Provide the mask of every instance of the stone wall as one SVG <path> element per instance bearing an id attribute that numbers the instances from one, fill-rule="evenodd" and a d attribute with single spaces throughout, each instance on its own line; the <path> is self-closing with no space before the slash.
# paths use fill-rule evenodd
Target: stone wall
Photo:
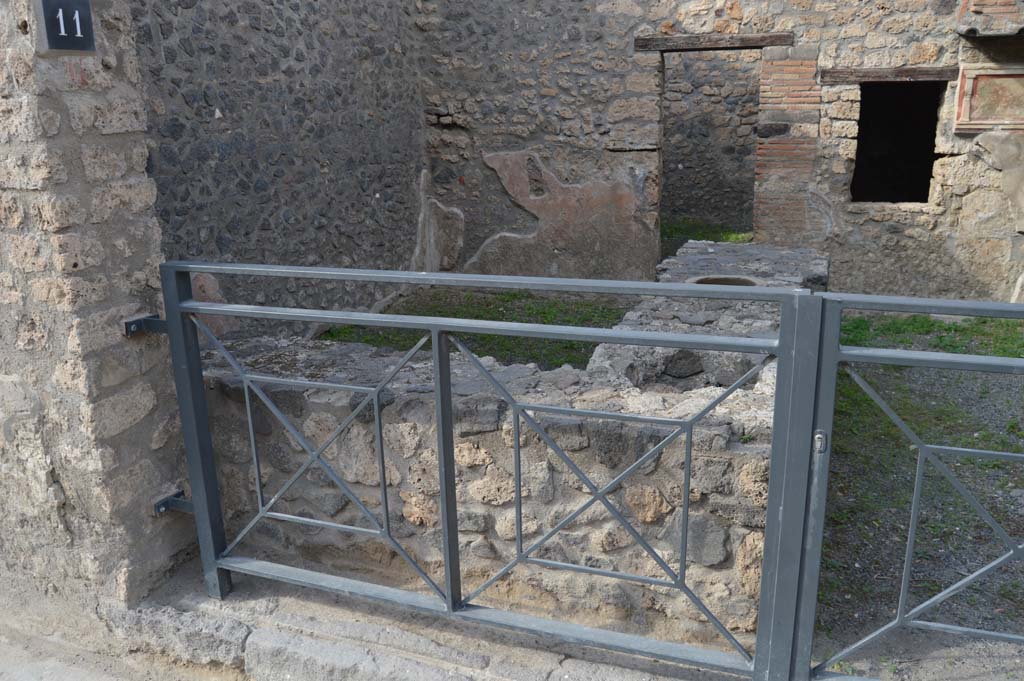
<path id="1" fill-rule="evenodd" d="M 991 132 L 978 135 L 956 135 L 953 130 L 956 110 L 957 84 L 949 83 L 939 114 L 932 184 L 928 203 L 912 204 L 855 203 L 850 200 L 849 189 L 856 159 L 860 90 L 857 86 L 824 86 L 819 149 L 809 201 L 809 225 L 833 256 L 833 278 L 839 289 L 865 292 L 1008 300 L 1012 298 L 1015 285 L 1024 274 L 1024 205 L 1020 201 L 1019 169 L 1024 163 L 1021 153 L 1024 134 Z M 1024 47 L 1012 46 L 984 50 L 965 42 L 931 51 L 936 63 L 1020 63 L 1024 58 Z M 950 30 L 951 17 L 942 23 Z"/>
<path id="2" fill-rule="evenodd" d="M 660 179 L 659 144 L 661 61 L 658 55 L 633 54 L 632 40 L 646 13 L 629 2 L 454 3 L 447 0 L 427 0 L 418 4 L 417 24 L 425 47 L 421 80 L 424 95 L 431 194 L 439 203 L 462 212 L 466 226 L 453 265 L 461 269 L 494 273 L 603 277 L 652 278 L 658 257 L 657 212 Z"/>
<path id="3" fill-rule="evenodd" d="M 1019 233 L 1024 216 L 1019 204 L 1020 135 L 993 133 L 971 137 L 954 135 L 956 83 L 951 83 L 941 109 L 931 196 L 926 204 L 854 203 L 849 195 L 857 149 L 860 87 L 819 85 L 821 69 L 955 66 L 961 63 L 1022 63 L 1020 40 L 1008 39 L 971 43 L 957 33 L 1016 33 L 1019 2 L 956 2 L 917 0 L 869 5 L 856 3 L 838 7 L 833 3 L 702 2 L 680 2 L 669 32 L 723 32 L 793 31 L 796 46 L 763 49 L 754 226 L 761 241 L 783 244 L 815 244 L 833 257 L 832 284 L 837 290 L 1010 300 L 1024 281 L 1024 237 Z"/>
<path id="4" fill-rule="evenodd" d="M 662 152 L 664 174 L 660 215 L 662 220 L 692 219 L 744 230 L 752 229 L 760 81 L 761 57 L 759 49 L 742 51 L 673 53 L 665 56 L 665 83 Z"/>
<path id="5" fill-rule="evenodd" d="M 28 0 L 0 4 L 0 247 L 0 534 L 3 538 L 0 577 L 8 590 L 37 587 L 65 604 L 85 600 L 82 612 L 93 612 L 96 601 L 125 602 L 139 597 L 170 564 L 169 558 L 191 546 L 195 536 L 189 519 L 153 519 L 151 500 L 182 474 L 182 463 L 168 443 L 177 429 L 165 344 L 160 338 L 124 339 L 123 320 L 157 310 L 161 228 L 152 211 L 157 189 L 147 175 L 146 114 L 141 95 L 142 79 L 127 2 L 94 0 L 98 57 L 43 59 L 36 57 L 36 17 Z"/>
<path id="6" fill-rule="evenodd" d="M 688 582 L 731 629 L 748 639 L 755 626 L 763 534 L 767 447 L 774 380 L 770 369 L 756 387 L 737 396 L 700 424 L 694 438 L 694 480 L 688 493 L 681 487 L 685 447 L 681 438 L 629 478 L 610 498 L 669 565 L 678 566 L 683 497 L 689 495 Z M 516 556 L 512 412 L 463 356 L 452 355 L 457 489 L 464 592 L 468 595 Z M 383 439 L 391 530 L 400 545 L 436 582 L 443 584 L 436 429 L 430 354 L 422 353 L 389 384 L 382 411 Z M 478 602 L 596 626 L 611 626 L 671 640 L 720 643 L 706 618 L 680 593 L 525 564 L 490 589 Z M 266 518 L 238 548 L 237 553 L 431 593 L 402 557 L 386 541 Z M 678 417 L 694 414 L 723 391 L 721 387 L 703 385 L 687 393 L 658 393 L 612 382 L 595 372 L 566 368 L 544 372 L 531 365 L 503 366 L 485 358 L 484 364 L 514 396 L 528 402 Z M 276 375 L 305 376 L 372 386 L 401 356 L 358 345 L 265 339 L 228 345 L 245 364 Z M 604 485 L 673 431 L 667 427 L 602 420 L 537 415 L 545 431 L 597 485 Z M 243 389 L 212 356 L 211 406 L 230 534 L 237 533 L 255 514 L 255 483 L 246 425 Z M 599 503 L 548 540 L 534 557 L 655 578 L 667 576 Z M 528 425 L 522 424 L 523 536 L 527 547 L 591 498 L 586 487 Z M 377 519 L 383 521 L 372 413 L 365 413 L 323 456 Z M 315 448 L 321 446 L 360 400 L 349 393 L 271 388 L 268 393 Z M 316 467 L 281 497 L 273 510 L 308 519 L 373 528 L 367 517 Z M 309 457 L 262 406 L 255 417 L 265 497 L 273 497 Z"/>
<path id="7" fill-rule="evenodd" d="M 215 3 L 143 0 L 132 4 L 132 15 L 140 49 L 152 151 L 149 174 L 156 181 L 158 214 L 164 227 L 163 249 L 167 258 L 398 269 L 409 267 L 415 246 L 420 215 L 420 175 L 423 164 L 423 118 L 417 75 L 417 56 L 409 8 L 400 2 L 254 2 L 239 0 Z M 347 289 L 301 281 L 246 290 L 252 283 L 227 279 L 220 282 L 227 297 L 288 305 L 365 304 L 375 297 L 371 288 Z"/>

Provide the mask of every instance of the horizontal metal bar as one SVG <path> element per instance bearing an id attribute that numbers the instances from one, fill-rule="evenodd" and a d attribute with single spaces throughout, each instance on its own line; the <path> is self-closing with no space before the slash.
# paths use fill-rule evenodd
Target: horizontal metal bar
<path id="1" fill-rule="evenodd" d="M 669 426 L 677 428 L 689 424 L 686 420 L 628 414 L 553 406 L 521 403 L 517 404 L 519 409 L 542 413 L 550 413 L 620 421 L 649 423 Z"/>
<path id="2" fill-rule="evenodd" d="M 1024 636 L 1001 632 L 996 632 L 932 622 L 914 620 L 907 622 L 907 626 L 919 629 L 959 635 L 964 635 L 1016 643 L 1024 643 Z"/>
<path id="3" fill-rule="evenodd" d="M 379 537 L 383 536 L 382 532 L 378 530 L 347 525 L 326 521 L 277 512 L 268 511 L 264 515 L 264 517 L 280 521 L 288 522 L 344 532 L 374 537 Z"/>
<path id="4" fill-rule="evenodd" d="M 526 556 L 521 562 L 548 568 L 578 572 L 593 575 L 634 582 L 651 586 L 665 587 L 678 590 L 678 584 L 674 582 L 614 571 L 588 567 L 564 562 L 530 557 Z"/>
<path id="5" fill-rule="evenodd" d="M 181 304 L 180 309 L 187 313 L 278 320 L 283 321 L 354 325 L 375 327 L 402 328 L 455 333 L 484 334 L 602 343 L 726 351 L 755 354 L 772 354 L 779 348 L 777 339 L 733 337 L 692 334 L 680 334 L 535 324 L 418 316 L 315 310 L 212 303 L 190 301 Z"/>
<path id="6" fill-rule="evenodd" d="M 468 606 L 465 610 L 454 613 L 457 618 L 518 631 L 533 635 L 541 635 L 549 640 L 636 655 L 668 662 L 728 673 L 748 678 L 752 677 L 752 667 L 737 654 L 705 649 L 694 646 L 650 639 L 644 637 L 563 622 L 557 622 L 532 616 L 478 606 Z"/>
<path id="7" fill-rule="evenodd" d="M 353 392 L 365 394 L 374 392 L 375 388 L 371 387 L 359 386 L 326 382 L 309 381 L 302 379 L 295 379 L 258 374 L 246 373 L 246 377 L 250 382 L 269 385 L 277 385 L 304 388 L 329 390 Z"/>
<path id="8" fill-rule="evenodd" d="M 674 663 L 707 668 L 751 678 L 751 667 L 738 655 L 681 644 L 654 640 L 639 636 L 592 628 L 473 605 L 448 614 L 444 603 L 432 596 L 249 558 L 234 557 L 219 559 L 218 567 L 235 572 L 359 598 L 385 602 L 437 615 L 541 636 L 550 641 L 632 654 Z"/>
<path id="9" fill-rule="evenodd" d="M 1024 375 L 1024 359 L 1009 358 L 990 356 L 919 351 L 841 346 L 839 356 L 841 362 L 878 364 L 914 367 L 921 367 L 979 372 Z"/>
<path id="10" fill-rule="evenodd" d="M 821 297 L 839 302 L 844 309 L 848 309 L 960 316 L 972 316 L 1017 319 L 1024 319 L 1024 305 L 1012 303 L 935 299 L 893 296 L 884 296 L 838 293 L 816 293 Z"/>
<path id="11" fill-rule="evenodd" d="M 1024 463 L 1024 454 L 964 448 L 928 445 L 928 449 L 935 454 L 949 455 L 954 457 L 975 458 L 1001 460 L 1018 463 Z"/>
<path id="12" fill-rule="evenodd" d="M 394 271 L 250 264 L 239 264 L 172 261 L 164 264 L 160 268 L 183 272 L 269 277 L 277 277 L 453 287 L 507 289 L 558 292 L 581 292 L 606 294 L 762 301 L 782 301 L 794 295 L 806 295 L 810 291 L 800 288 L 785 288 L 664 283 L 632 281 L 531 277 Z"/>
<path id="13" fill-rule="evenodd" d="M 340 577 L 266 561 L 242 557 L 226 557 L 217 561 L 218 567 L 234 572 L 346 595 L 393 603 L 424 612 L 442 614 L 446 613 L 444 602 L 432 595 L 408 591 Z"/>

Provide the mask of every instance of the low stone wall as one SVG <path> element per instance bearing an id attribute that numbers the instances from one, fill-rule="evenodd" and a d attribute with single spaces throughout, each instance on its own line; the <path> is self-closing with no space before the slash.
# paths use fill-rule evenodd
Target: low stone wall
<path id="1" fill-rule="evenodd" d="M 749 633 L 755 625 L 773 387 L 770 368 L 753 389 L 740 392 L 695 430 L 687 581 L 732 630 Z M 467 594 L 515 556 L 514 490 L 511 411 L 465 359 L 452 357 L 460 537 Z M 431 357 L 422 352 L 391 382 L 382 411 L 385 469 L 393 535 L 436 581 L 443 579 L 438 497 L 439 481 Z M 522 567 L 488 591 L 486 601 L 595 624 L 629 624 L 642 632 L 689 640 L 713 640 L 710 624 L 681 595 L 568 572 Z M 681 418 L 693 415 L 723 391 L 711 386 L 678 394 L 663 394 L 619 387 L 605 377 L 569 368 L 542 372 L 532 365 L 501 366 L 486 358 L 483 363 L 518 399 L 528 402 Z M 240 552 L 310 562 L 408 588 L 423 586 L 398 554 L 380 540 L 357 538 L 331 530 L 268 520 Z M 231 352 L 259 372 L 374 385 L 401 357 L 362 345 L 263 339 L 231 344 Z M 624 481 L 611 500 L 670 565 L 677 565 L 682 522 L 684 439 Z M 663 426 L 561 417 L 538 419 L 550 436 L 598 486 L 603 486 L 673 431 Z M 249 446 L 243 388 L 223 368 L 210 372 L 211 411 L 230 527 L 236 531 L 255 514 L 255 480 Z M 521 434 L 524 541 L 529 545 L 591 497 L 581 481 L 525 423 Z M 536 557 L 660 578 L 666 575 L 598 503 L 539 549 Z M 382 522 L 379 473 L 372 413 L 363 413 L 337 442 L 325 450 L 324 459 Z M 321 446 L 361 399 L 347 392 L 275 388 L 267 392 L 315 448 Z M 364 514 L 318 469 L 313 469 L 284 494 L 275 511 L 369 528 Z M 254 421 L 265 492 L 271 498 L 310 457 L 263 406 L 256 409 Z"/>
<path id="2" fill-rule="evenodd" d="M 775 380 L 775 365 L 769 361 L 759 374 L 696 425 L 690 489 L 684 487 L 685 438 L 680 438 L 628 477 L 608 497 L 667 564 L 678 571 L 684 521 L 687 528 L 686 583 L 740 640 L 751 642 L 756 623 Z M 373 410 L 362 411 L 339 439 L 324 450 L 323 458 L 382 524 L 381 474 L 385 477 L 391 534 L 434 580 L 443 581 L 432 357 L 420 351 L 382 392 L 381 433 L 385 467 L 379 467 Z M 519 402 L 682 419 L 696 415 L 760 360 L 744 355 L 599 346 L 586 371 L 567 366 L 546 372 L 531 364 L 506 366 L 484 357 L 482 364 Z M 464 593 L 469 594 L 516 556 L 513 412 L 474 365 L 457 352 L 452 357 L 459 524 Z M 477 602 L 667 639 L 721 645 L 710 621 L 677 590 L 522 564 L 490 588 Z M 265 519 L 237 550 L 239 554 L 258 556 L 412 589 L 427 589 L 395 549 L 379 539 L 341 533 L 333 529 Z M 227 342 L 228 349 L 253 373 L 373 387 L 401 362 L 402 353 L 355 344 L 273 338 Z M 251 454 L 244 388 L 223 357 L 211 349 L 206 356 L 210 407 L 228 524 L 233 535 L 256 514 L 256 477 Z M 540 425 L 597 487 L 604 486 L 674 431 L 668 426 L 574 416 L 535 414 Z M 589 489 L 525 421 L 520 434 L 524 544 L 529 546 L 591 498 Z M 662 579 L 666 574 L 599 502 L 545 542 L 536 558 Z M 628 314 L 622 326 L 709 334 L 774 335 L 777 315 L 771 305 L 650 298 Z M 824 261 L 811 252 L 729 245 L 715 261 L 709 244 L 691 244 L 664 265 L 662 279 L 674 280 L 713 271 L 737 275 L 771 268 L 784 279 L 764 283 L 801 283 L 826 276 Z M 313 448 L 320 448 L 360 403 L 361 395 L 342 391 L 267 386 L 266 393 Z M 253 434 L 261 465 L 260 485 L 271 499 L 310 457 L 291 432 L 253 395 Z M 282 495 L 273 510 L 306 518 L 370 528 L 362 510 L 341 492 L 323 470 L 315 466 Z"/>

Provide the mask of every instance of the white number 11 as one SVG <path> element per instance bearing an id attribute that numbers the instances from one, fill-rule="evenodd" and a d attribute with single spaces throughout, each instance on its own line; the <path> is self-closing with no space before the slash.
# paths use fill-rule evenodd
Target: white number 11
<path id="1" fill-rule="evenodd" d="M 62 7 L 57 14 L 57 18 L 59 22 L 60 30 L 59 36 L 63 37 L 67 37 L 67 34 L 64 21 L 64 11 Z M 84 37 L 81 31 L 80 14 L 78 10 L 76 10 L 73 16 L 73 20 L 75 23 L 76 30 L 75 37 L 80 38 Z"/>

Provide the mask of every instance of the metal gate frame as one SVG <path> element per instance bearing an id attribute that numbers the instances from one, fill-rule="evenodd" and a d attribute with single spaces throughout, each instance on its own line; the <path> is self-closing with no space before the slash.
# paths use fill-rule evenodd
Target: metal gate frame
<path id="1" fill-rule="evenodd" d="M 814 295 L 822 302 L 821 341 L 818 361 L 814 415 L 815 445 L 813 449 L 811 484 L 807 494 L 808 509 L 801 566 L 800 593 L 798 599 L 798 631 L 793 658 L 793 681 L 828 678 L 827 668 L 898 628 L 912 628 L 1024 644 L 1024 636 L 920 620 L 922 615 L 1002 565 L 1024 559 L 1024 539 L 1013 540 L 985 508 L 936 455 L 1004 460 L 1024 464 L 1024 454 L 958 448 L 924 442 L 853 368 L 853 364 L 882 365 L 1003 374 L 1024 375 L 1024 358 L 843 346 L 840 341 L 843 312 L 848 310 L 906 314 L 919 314 L 1024 320 L 1024 304 L 829 293 Z M 828 486 L 837 379 L 843 369 L 910 441 L 918 457 L 896 619 L 823 661 L 813 664 L 812 653 Z M 909 602 L 910 579 L 922 496 L 923 472 L 929 463 L 936 467 L 1007 548 L 1006 554 L 913 608 Z"/>
<path id="2" fill-rule="evenodd" d="M 204 578 L 209 595 L 223 599 L 231 590 L 230 573 L 235 572 L 386 602 L 449 617 L 541 635 L 557 641 L 628 653 L 733 674 L 758 681 L 801 681 L 854 678 L 811 665 L 837 371 L 842 363 L 859 362 L 1024 374 L 1024 360 L 839 346 L 841 316 L 846 309 L 1024 319 L 1024 305 L 816 293 L 797 289 L 426 273 L 283 266 L 170 262 L 160 266 L 168 330 Z M 719 632 L 739 649 L 737 653 L 715 651 L 488 608 L 468 603 L 488 585 L 465 597 L 462 591 L 459 561 L 449 348 L 454 344 L 501 394 L 504 390 L 456 337 L 462 332 L 750 353 L 778 360 L 761 590 L 755 653 L 749 653 L 718 623 Z M 405 555 L 436 592 L 430 596 L 267 562 L 230 556 L 239 539 L 229 544 L 226 538 L 204 390 L 199 338 L 200 331 L 224 354 L 243 380 L 249 410 L 251 393 L 263 401 L 288 428 L 287 420 L 259 387 L 261 383 L 354 390 L 366 395 L 360 408 L 377 403 L 385 381 L 375 387 L 337 386 L 247 374 L 197 316 L 211 315 L 287 321 L 419 329 L 432 340 L 437 410 L 441 516 L 445 570 L 444 588 L 434 583 Z M 191 276 L 195 273 L 397 284 L 769 302 L 780 307 L 780 331 L 775 339 L 651 332 L 199 302 L 192 298 Z M 619 414 L 522 404 L 503 392 L 514 413 L 516 430 L 525 420 L 550 446 L 554 444 L 527 412 L 545 410 L 621 419 Z M 673 423 L 691 445 L 693 425 L 756 373 L 752 371 L 694 419 Z M 664 565 L 671 582 L 715 623 L 717 619 L 685 585 L 685 557 L 679 575 Z M 599 489 L 555 445 L 554 449 L 601 503 L 615 485 Z M 573 567 L 531 558 L 517 530 L 517 557 L 502 574 L 519 562 L 533 562 L 561 570 Z M 850 653 L 894 627 L 918 625 L 902 601 L 899 620 L 846 652 Z M 393 542 L 386 520 L 378 530 L 336 526 L 338 530 L 367 532 Z M 271 513 L 260 492 L 260 516 L 292 521 L 302 520 Z M 309 443 L 310 464 L 328 467 Z M 1024 545 L 1011 549 L 1008 561 L 1024 557 Z M 964 456 L 994 455 L 963 450 L 954 453 Z M 597 571 L 605 576 L 628 579 L 628 575 Z M 1024 456 L 1000 453 L 1001 457 L 1024 461 Z M 186 503 L 168 500 L 167 507 L 182 508 Z M 380 409 L 373 409 L 380 438 Z M 686 556 L 684 530 L 680 556 Z M 517 507 L 521 480 L 516 475 Z M 989 634 L 1006 641 L 1009 634 Z M 965 629 L 959 633 L 988 634 Z"/>

